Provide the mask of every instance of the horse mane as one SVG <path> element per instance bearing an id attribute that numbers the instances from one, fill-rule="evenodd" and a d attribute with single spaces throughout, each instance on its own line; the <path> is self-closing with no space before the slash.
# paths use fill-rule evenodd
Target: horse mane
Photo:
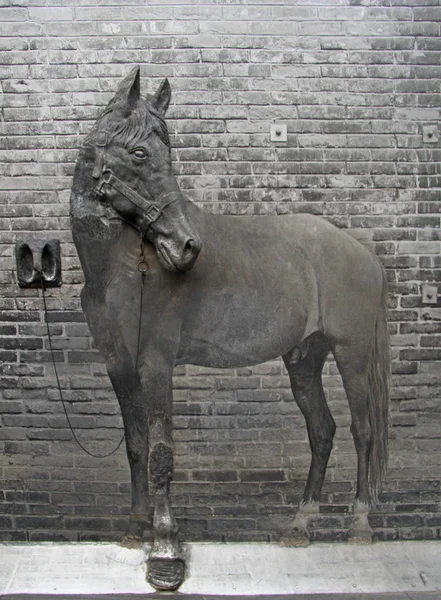
<path id="1" fill-rule="evenodd" d="M 118 138 L 121 143 L 125 146 L 129 145 L 134 146 L 153 132 L 157 134 L 163 143 L 170 147 L 170 141 L 167 126 L 163 115 L 152 107 L 146 100 L 140 99 L 135 108 L 128 116 L 124 117 L 112 101 L 110 103 L 98 118 L 96 124 L 90 134 L 86 139 L 86 144 L 94 144 L 97 132 L 104 130 L 108 136 L 108 141 Z"/>

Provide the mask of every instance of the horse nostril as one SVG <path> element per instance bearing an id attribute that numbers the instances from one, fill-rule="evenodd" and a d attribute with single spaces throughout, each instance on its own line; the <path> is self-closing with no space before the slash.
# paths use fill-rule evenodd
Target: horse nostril
<path id="1" fill-rule="evenodd" d="M 182 268 L 186 270 L 190 269 L 193 265 L 198 256 L 201 249 L 201 244 L 197 238 L 188 238 L 185 242 L 182 248 L 182 253 L 181 257 L 182 263 Z"/>
<path id="2" fill-rule="evenodd" d="M 195 245 L 194 240 L 190 238 L 190 239 L 187 240 L 184 246 L 184 254 L 187 255 L 191 254 Z"/>

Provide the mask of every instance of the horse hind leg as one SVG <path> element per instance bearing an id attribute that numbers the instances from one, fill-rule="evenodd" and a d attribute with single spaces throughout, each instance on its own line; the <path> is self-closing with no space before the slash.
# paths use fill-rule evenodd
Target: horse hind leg
<path id="1" fill-rule="evenodd" d="M 333 350 L 337 365 L 341 375 L 348 400 L 351 414 L 351 429 L 357 456 L 357 486 L 353 520 L 349 533 L 349 541 L 355 543 L 371 543 L 373 532 L 369 524 L 368 515 L 379 480 L 385 468 L 387 459 L 387 423 L 388 401 L 387 376 L 388 366 L 387 361 L 379 360 L 376 353 L 379 349 L 381 359 L 381 339 L 372 350 L 365 344 L 346 346 L 338 346 Z"/>
<path id="2" fill-rule="evenodd" d="M 321 375 L 323 366 L 330 349 L 327 339 L 321 333 L 316 332 L 283 357 L 289 376 L 294 397 L 305 419 L 312 456 L 308 477 L 302 500 L 291 528 L 281 539 L 281 545 L 297 546 L 308 545 L 310 540 L 310 534 L 309 529 L 311 522 L 318 514 L 320 497 L 327 465 L 331 451 L 336 427 L 334 420 L 327 405 L 322 385 Z"/>
<path id="3" fill-rule="evenodd" d="M 351 431 L 357 456 L 357 480 L 356 499 L 354 507 L 354 518 L 349 531 L 349 541 L 367 543 L 371 541 L 373 533 L 368 521 L 368 517 L 371 501 L 368 476 L 369 470 L 369 460 L 371 441 L 371 428 L 369 420 L 368 403 L 368 378 L 365 363 L 357 349 L 353 347 L 337 347 L 334 351 L 336 362 L 342 378 L 350 409 L 351 417 Z"/>

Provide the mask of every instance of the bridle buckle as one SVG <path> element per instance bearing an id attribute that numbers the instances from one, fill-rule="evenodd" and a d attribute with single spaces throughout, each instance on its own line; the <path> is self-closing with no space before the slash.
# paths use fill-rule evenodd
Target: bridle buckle
<path id="1" fill-rule="evenodd" d="M 95 193 L 98 198 L 103 199 L 105 195 L 105 193 L 103 189 L 103 185 L 110 184 L 112 179 L 113 175 L 112 171 L 109 169 L 104 169 L 101 174 L 100 180 L 98 185 L 95 189 Z"/>
<path id="2" fill-rule="evenodd" d="M 145 209 L 145 213 L 149 221 L 153 222 L 154 221 L 158 218 L 161 212 L 160 208 L 152 204 L 151 204 Z"/>

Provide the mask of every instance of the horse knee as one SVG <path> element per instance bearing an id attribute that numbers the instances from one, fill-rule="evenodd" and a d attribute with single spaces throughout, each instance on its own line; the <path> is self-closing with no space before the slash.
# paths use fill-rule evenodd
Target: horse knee
<path id="1" fill-rule="evenodd" d="M 159 441 L 153 448 L 150 455 L 149 466 L 150 474 L 154 487 L 157 489 L 167 487 L 172 478 L 173 470 L 173 453 L 171 447 Z"/>
<path id="2" fill-rule="evenodd" d="M 109 377 L 115 389 L 119 390 L 123 390 L 123 393 L 128 394 L 128 393 L 133 394 L 137 383 L 131 378 L 126 375 L 133 372 L 132 366 L 125 361 L 121 360 L 119 356 L 115 356 L 114 361 L 106 360 L 106 366 Z"/>
<path id="3" fill-rule="evenodd" d="M 146 459 L 147 454 L 146 450 L 141 443 L 130 444 L 127 448 L 127 456 L 130 464 L 138 463 Z"/>

